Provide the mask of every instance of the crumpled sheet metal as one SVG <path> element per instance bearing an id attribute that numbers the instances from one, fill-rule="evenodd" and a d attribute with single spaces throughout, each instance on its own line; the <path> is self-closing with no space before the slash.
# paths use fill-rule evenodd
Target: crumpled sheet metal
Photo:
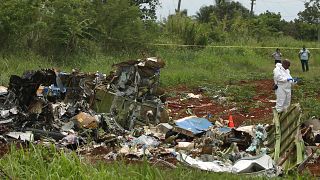
<path id="1" fill-rule="evenodd" d="M 275 168 L 274 162 L 272 158 L 269 155 L 263 154 L 258 156 L 252 157 L 246 157 L 239 160 L 233 165 L 232 170 L 233 172 L 238 173 L 250 173 L 255 172 L 272 169 Z"/>
<path id="2" fill-rule="evenodd" d="M 237 131 L 240 131 L 245 132 L 249 134 L 253 137 L 254 137 L 254 132 L 255 126 L 253 125 L 250 125 L 246 126 L 241 126 L 236 128 Z"/>
<path id="3" fill-rule="evenodd" d="M 162 94 L 157 94 L 157 90 L 159 85 L 160 75 L 160 69 L 164 67 L 165 63 L 161 59 L 155 58 L 148 58 L 146 59 L 138 60 L 134 61 L 132 60 L 120 63 L 113 65 L 114 70 L 111 73 L 107 78 L 110 82 L 110 86 L 112 91 L 113 91 L 118 95 L 129 97 L 135 99 L 135 98 L 141 100 L 145 98 L 150 94 L 159 95 Z"/>
<path id="4" fill-rule="evenodd" d="M 141 145 L 147 147 L 152 146 L 150 147 L 155 147 L 159 146 L 160 142 L 154 138 L 150 136 L 143 135 L 137 138 L 133 138 L 135 139 L 131 140 L 130 144 L 133 145 Z"/>
<path id="5" fill-rule="evenodd" d="M 133 127 L 137 124 L 143 125 L 147 125 L 151 124 L 156 125 L 160 123 L 161 122 L 167 122 L 169 118 L 167 112 L 163 103 L 159 102 L 159 99 L 158 99 L 154 101 L 150 101 L 138 102 L 129 98 L 120 96 L 114 96 L 114 98 L 110 109 L 110 113 L 123 128 L 129 130 L 133 129 Z"/>
<path id="6" fill-rule="evenodd" d="M 217 172 L 231 172 L 231 165 L 225 165 L 223 162 L 219 161 L 208 162 L 204 162 L 200 160 L 197 160 L 187 155 L 182 153 L 178 153 L 177 156 L 177 160 L 179 160 L 179 161 L 187 164 L 192 167 L 201 169 L 201 170 Z"/>
<path id="7" fill-rule="evenodd" d="M 11 123 L 13 122 L 13 118 L 9 119 L 3 120 L 0 120 L 0 124 L 4 124 Z"/>
<path id="8" fill-rule="evenodd" d="M 302 162 L 303 162 L 305 154 L 305 150 L 304 144 L 300 130 L 302 112 L 299 104 L 294 104 L 289 107 L 288 111 L 284 113 L 279 116 L 275 109 L 274 112 L 274 125 L 268 132 L 267 142 L 266 144 L 273 153 L 273 158 L 277 164 L 283 166 L 287 170 L 291 169 Z"/>
<path id="9" fill-rule="evenodd" d="M 273 159 L 269 156 L 264 154 L 262 155 L 250 157 L 243 158 L 239 160 L 234 164 L 233 165 L 225 162 L 219 161 L 209 161 L 207 162 L 195 159 L 183 153 L 177 153 L 177 160 L 186 164 L 192 167 L 207 171 L 218 172 L 224 172 L 235 173 L 239 174 L 244 173 L 250 174 L 251 173 L 257 173 L 261 172 L 262 174 L 266 174 L 265 171 L 269 171 L 269 172 L 268 176 L 273 177 L 278 175 L 278 170 L 274 163 Z"/>
<path id="10" fill-rule="evenodd" d="M 185 163 L 201 169 L 217 172 L 232 172 L 232 163 L 247 155 L 240 146 L 247 146 L 245 142 L 250 143 L 249 134 L 234 129 L 214 127 L 207 119 L 195 117 L 187 117 L 182 120 L 177 120 L 176 125 L 168 124 L 163 124 L 156 126 L 160 123 L 167 123 L 169 118 L 164 105 L 165 97 L 159 88 L 160 69 L 164 66 L 164 62 L 156 58 L 149 58 L 141 60 L 123 62 L 114 66 L 115 70 L 107 77 L 99 73 L 82 73 L 76 70 L 71 73 L 58 72 L 54 70 L 42 70 L 25 73 L 22 77 L 12 76 L 10 83 L 8 93 L 0 98 L 0 105 L 4 97 L 8 99 L 3 115 L 7 118 L 0 117 L 0 125 L 14 125 L 12 131 L 23 133 L 30 130 L 35 140 L 40 139 L 53 142 L 59 147 L 74 149 L 81 149 L 93 147 L 99 144 L 114 154 L 123 155 L 127 158 L 134 158 L 140 160 L 145 156 L 148 160 L 171 158 L 177 162 L 176 156 Z M 184 156 L 173 152 L 178 149 L 185 152 Z M 137 126 L 148 126 L 148 128 L 137 128 Z M 177 134 L 175 127 L 181 130 Z M 25 94 L 32 91 L 29 97 Z M 12 110 L 16 106 L 18 112 Z M 221 141 L 218 137 L 225 138 Z M 5 135 L 9 131 L 3 131 Z M 212 136 L 206 133 L 210 131 Z M 208 151 L 203 150 L 208 147 Z"/>
<path id="11" fill-rule="evenodd" d="M 70 134 L 73 130 L 64 125 L 73 120 L 72 119 L 75 115 L 78 119 L 77 124 L 81 128 L 89 128 L 94 129 L 98 128 L 100 122 L 96 122 L 101 118 L 96 117 L 97 113 L 90 109 L 90 97 L 95 87 L 98 83 L 102 83 L 104 76 L 99 73 L 83 73 L 76 71 L 69 73 L 59 72 L 54 69 L 42 69 L 35 71 L 27 71 L 21 76 L 12 75 L 10 79 L 8 91 L 7 95 L 1 96 L 0 103 L 1 110 L 0 119 L 1 124 L 10 125 L 10 131 L 21 131 L 23 132 L 29 129 L 35 134 L 35 138 L 40 138 L 44 136 L 48 137 L 52 136 L 57 140 L 61 139 L 65 136 L 55 132 L 66 131 Z M 93 114 L 89 116 L 86 114 L 88 113 Z M 77 117 L 76 115 L 80 113 Z"/>
<path id="12" fill-rule="evenodd" d="M 164 105 L 164 99 L 162 98 L 164 94 L 159 87 L 160 81 L 160 69 L 164 67 L 165 62 L 158 58 L 148 58 L 144 59 L 132 60 L 113 65 L 113 71 L 105 78 L 108 82 L 108 88 L 98 87 L 95 98 L 98 102 L 93 105 L 99 112 L 110 113 L 113 118 L 125 129 L 129 130 L 133 129 L 135 125 L 146 125 L 153 124 L 155 125 L 161 122 L 167 122 L 169 118 Z M 105 99 L 105 103 L 101 101 Z"/>
<path id="13" fill-rule="evenodd" d="M 212 142 L 217 142 L 214 144 L 219 144 L 224 146 L 230 146 L 234 143 L 236 143 L 239 148 L 239 149 L 244 150 L 248 148 L 252 141 L 252 136 L 250 136 L 247 132 L 243 131 L 239 131 L 233 128 L 225 127 L 218 127 L 212 126 L 209 131 L 206 132 L 205 137 L 206 138 L 210 138 L 211 140 L 215 140 Z"/>
<path id="14" fill-rule="evenodd" d="M 5 135 L 8 136 L 12 138 L 18 139 L 22 141 L 26 141 L 33 142 L 34 140 L 34 136 L 32 132 L 30 131 L 26 131 L 28 132 L 10 132 Z"/>
<path id="15" fill-rule="evenodd" d="M 40 86 L 40 85 L 49 86 L 55 83 L 56 79 L 56 75 L 53 69 L 44 69 L 43 70 L 33 71 L 28 71 L 24 73 L 20 78 L 20 76 L 12 75 L 10 78 L 9 86 L 8 90 L 13 92 L 16 96 L 16 100 L 18 101 L 19 105 L 22 109 L 27 109 L 28 107 L 36 97 L 37 95 L 37 91 Z"/>
<path id="16" fill-rule="evenodd" d="M 14 121 L 16 127 L 20 126 L 50 130 L 57 130 L 62 126 L 71 118 L 80 112 L 89 113 L 94 116 L 101 113 L 107 113 L 105 120 L 116 121 L 125 121 L 117 123 L 112 122 L 107 124 L 120 124 L 126 129 L 133 129 L 135 125 L 147 125 L 150 123 L 155 125 L 161 122 L 166 122 L 169 118 L 163 102 L 159 99 L 163 93 L 158 93 L 160 70 L 166 64 L 160 58 L 147 58 L 139 60 L 124 62 L 114 65 L 116 70 L 107 77 L 99 72 L 95 73 L 84 73 L 74 70 L 70 73 L 60 72 L 54 69 L 43 69 L 35 71 L 27 71 L 21 76 L 12 75 L 10 78 L 9 88 L 2 93 L 10 92 L 6 100 L 10 99 L 10 105 L 1 111 L 3 117 L 10 118 L 9 109 L 16 105 L 20 107 L 22 117 L 18 121 Z M 111 96 L 109 103 L 109 108 L 103 104 L 99 105 L 106 107 L 96 112 L 92 111 L 92 108 L 97 105 L 96 92 L 100 93 L 117 94 L 122 96 Z M 91 128 L 98 128 L 94 122 Z M 109 127 L 108 130 L 120 128 Z M 100 102 L 106 100 L 99 98 Z M 79 119 L 90 119 L 87 117 Z M 3 103 L 1 98 L 0 103 Z"/>

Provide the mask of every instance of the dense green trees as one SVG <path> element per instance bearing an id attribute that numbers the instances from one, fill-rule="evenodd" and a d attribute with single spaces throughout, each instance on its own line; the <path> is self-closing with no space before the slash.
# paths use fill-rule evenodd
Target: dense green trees
<path id="1" fill-rule="evenodd" d="M 113 50 L 136 50 L 137 47 L 142 48 L 141 44 L 150 38 L 151 33 L 147 33 L 152 26 L 149 20 L 155 18 L 155 7 L 159 1 L 155 0 L 147 0 L 143 1 L 133 0 L 110 0 L 106 1 L 96 0 L 49 0 L 45 1 L 41 0 L 0 0 L 0 45 L 2 50 L 30 49 L 44 55 L 56 56 L 67 55 L 82 52 L 86 53 L 96 51 L 107 52 Z M 147 7 L 138 8 L 145 3 L 149 3 Z"/>
<path id="2" fill-rule="evenodd" d="M 304 22 L 311 23 L 311 24 L 315 24 L 320 23 L 320 0 L 310 0 L 310 1 L 305 3 L 305 10 L 303 11 L 298 13 L 299 19 L 300 20 Z"/>
<path id="3" fill-rule="evenodd" d="M 252 16 L 249 11 L 239 2 L 220 0 L 216 0 L 214 5 L 201 7 L 198 13 L 193 17 L 181 12 L 174 15 L 170 15 L 164 23 L 156 22 L 156 9 L 159 4 L 159 0 L 0 0 L 0 50 L 8 52 L 12 51 L 29 50 L 45 56 L 63 56 L 80 53 L 93 53 L 98 52 L 107 53 L 117 51 L 132 51 L 136 52 L 147 48 L 147 44 L 154 41 L 163 42 L 172 42 L 193 45 L 205 45 L 215 42 L 245 41 L 250 38 L 260 41 L 267 37 L 291 36 L 297 39 L 310 40 L 317 40 L 320 15 L 319 8 L 319 0 L 309 0 L 305 5 L 305 10 L 299 13 L 299 18 L 290 22 L 283 21 L 280 14 L 268 12 Z"/>
<path id="4" fill-rule="evenodd" d="M 297 28 L 300 33 L 301 31 L 299 38 L 302 39 L 314 40 L 315 39 L 320 35 L 318 32 L 320 27 L 320 0 L 309 0 L 311 1 L 305 3 L 305 10 L 301 12 L 298 13 L 299 18 L 296 21 L 296 28 Z"/>
<path id="5" fill-rule="evenodd" d="M 305 3 L 305 10 L 299 13 L 299 18 L 289 22 L 282 20 L 280 13 L 274 13 L 267 11 L 259 15 L 252 16 L 249 11 L 241 3 L 232 1 L 220 0 L 215 0 L 215 5 L 205 6 L 200 8 L 195 17 L 197 24 L 195 32 L 197 29 L 201 29 L 205 26 L 209 27 L 205 37 L 208 39 L 201 42 L 234 41 L 238 41 L 242 39 L 254 38 L 259 41 L 263 41 L 264 38 L 270 37 L 291 36 L 294 38 L 302 40 L 316 40 L 318 36 L 317 29 L 320 22 L 320 0 L 311 0 Z M 189 24 L 191 23 L 188 21 L 181 21 Z M 182 27 L 187 25 L 181 25 Z M 190 38 L 189 36 L 185 38 Z"/>

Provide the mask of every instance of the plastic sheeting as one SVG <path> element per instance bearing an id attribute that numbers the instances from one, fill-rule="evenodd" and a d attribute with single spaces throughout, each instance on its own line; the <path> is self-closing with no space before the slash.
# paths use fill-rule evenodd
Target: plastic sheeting
<path id="1" fill-rule="evenodd" d="M 175 124 L 180 128 L 185 129 L 192 132 L 194 134 L 198 134 L 208 130 L 211 125 L 212 127 L 212 123 L 208 121 L 208 120 L 204 118 L 200 118 L 195 116 L 189 116 L 191 117 L 186 117 L 175 121 Z"/>

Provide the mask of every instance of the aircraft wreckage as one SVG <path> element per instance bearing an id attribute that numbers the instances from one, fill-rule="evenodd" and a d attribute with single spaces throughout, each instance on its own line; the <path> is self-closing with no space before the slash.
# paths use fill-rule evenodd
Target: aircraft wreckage
<path id="1" fill-rule="evenodd" d="M 114 160 L 123 157 L 141 159 L 145 156 L 151 162 L 162 163 L 171 168 L 175 168 L 177 162 L 196 168 L 208 171 L 221 172 L 260 174 L 272 177 L 295 168 L 302 171 L 309 160 L 316 158 L 315 141 L 315 135 L 311 125 L 302 126 L 301 117 L 301 109 L 298 104 L 294 105 L 285 113 L 279 116 L 275 111 L 273 125 L 255 125 L 240 127 L 232 127 L 217 121 L 212 123 L 205 117 L 190 116 L 180 119 L 169 118 L 166 102 L 165 92 L 159 87 L 160 81 L 160 71 L 165 65 L 164 61 L 158 58 L 144 58 L 146 59 L 131 60 L 114 64 L 109 75 L 98 72 L 94 73 L 85 73 L 75 70 L 69 73 L 53 69 L 44 69 L 25 72 L 22 76 L 12 75 L 8 87 L 0 86 L 0 125 L 1 141 L 8 143 L 14 140 L 37 143 L 45 141 L 54 143 L 57 147 L 74 149 L 81 152 L 101 148 L 108 148 L 108 153 L 103 155 L 103 159 Z M 307 141 L 311 146 L 305 146 L 305 141 Z"/>

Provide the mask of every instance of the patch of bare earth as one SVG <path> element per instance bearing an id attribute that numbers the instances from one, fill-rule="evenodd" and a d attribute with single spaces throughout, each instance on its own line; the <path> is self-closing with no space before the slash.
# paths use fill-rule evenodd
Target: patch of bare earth
<path id="1" fill-rule="evenodd" d="M 231 112 L 235 125 L 238 126 L 245 124 L 264 123 L 271 123 L 272 117 L 272 107 L 276 105 L 272 100 L 276 99 L 275 98 L 274 92 L 271 88 L 274 80 L 264 79 L 266 80 L 246 81 L 241 81 L 239 86 L 249 85 L 253 85 L 255 88 L 255 94 L 253 98 L 247 101 L 236 103 L 236 105 L 227 105 L 219 102 L 207 96 L 205 92 L 199 89 L 195 88 L 189 88 L 185 86 L 181 86 L 174 88 L 167 89 L 167 91 L 177 96 L 167 98 L 168 103 L 168 107 L 170 110 L 170 115 L 173 119 L 177 119 L 185 117 L 190 116 L 190 112 L 200 117 L 204 117 L 210 114 L 217 118 L 221 118 L 227 120 Z M 202 98 L 199 99 L 195 98 L 186 99 L 182 100 L 181 97 L 186 93 L 202 94 Z M 243 111 L 243 106 L 249 107 L 246 111 Z M 233 104 L 232 102 L 227 104 Z"/>

